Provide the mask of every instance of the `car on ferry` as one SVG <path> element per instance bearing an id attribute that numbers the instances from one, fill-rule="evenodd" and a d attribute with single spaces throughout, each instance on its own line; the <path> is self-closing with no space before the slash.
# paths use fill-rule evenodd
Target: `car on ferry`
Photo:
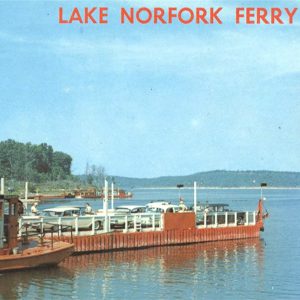
<path id="1" fill-rule="evenodd" d="M 145 206 L 148 208 L 148 209 L 154 207 L 156 207 L 158 205 L 168 205 L 172 203 L 170 201 L 162 200 L 155 200 L 157 201 L 152 201 Z"/>
<path id="2" fill-rule="evenodd" d="M 207 204 L 202 204 L 197 206 L 197 225 L 204 225 L 204 217 L 206 217 L 206 225 L 214 225 L 216 221 L 216 217 L 218 225 L 225 224 L 225 216 L 227 212 L 227 222 L 231 224 L 235 224 L 235 212 L 236 214 L 236 223 L 237 225 L 241 225 L 245 224 L 246 218 L 246 212 L 242 211 L 234 211 L 230 209 L 228 204 L 220 203 L 205 203 Z"/>
<path id="3" fill-rule="evenodd" d="M 216 212 L 229 212 L 229 206 L 228 204 L 220 203 L 208 203 L 204 204 L 201 204 L 196 207 L 197 209 L 197 211 Z"/>
<path id="4" fill-rule="evenodd" d="M 128 227 L 132 227 L 134 222 L 133 221 L 134 215 L 142 224 L 146 224 L 150 222 L 148 217 L 147 219 L 146 217 L 147 213 L 147 208 L 146 206 L 136 205 L 123 205 L 116 207 L 111 215 L 110 222 L 112 228 L 125 228 L 126 217 L 127 221 Z"/>
<path id="5" fill-rule="evenodd" d="M 112 229 L 124 229 L 127 219 L 127 228 L 133 228 L 134 224 L 143 228 L 148 227 L 158 226 L 160 222 L 160 213 L 158 212 L 148 210 L 147 206 L 135 205 L 122 205 L 115 208 L 114 212 L 110 216 L 110 223 Z"/>
<path id="6" fill-rule="evenodd" d="M 52 208 L 44 209 L 41 213 L 40 218 L 43 218 L 43 229 L 46 231 L 54 230 L 52 231 L 58 231 L 59 225 L 59 218 L 63 229 L 72 226 L 74 229 L 75 225 L 76 216 L 77 217 L 78 229 L 92 229 L 93 225 L 93 220 L 90 214 L 86 215 L 84 211 L 85 208 L 82 206 L 59 206 Z M 95 220 L 94 226 L 95 230 L 99 230 L 103 227 L 102 220 Z M 41 228 L 39 224 L 35 224 L 37 230 L 41 232 Z"/>
<path id="7" fill-rule="evenodd" d="M 141 213 L 145 213 L 147 211 L 147 207 L 146 206 L 128 205 L 122 205 L 115 208 L 115 213 L 118 214 L 123 213 L 130 214 Z"/>
<path id="8" fill-rule="evenodd" d="M 147 206 L 147 210 L 148 212 L 159 213 L 169 213 L 167 212 L 175 213 L 180 211 L 181 210 L 179 206 L 177 205 L 171 204 L 167 202 L 159 202 L 153 203 L 153 202 L 146 205 Z"/>

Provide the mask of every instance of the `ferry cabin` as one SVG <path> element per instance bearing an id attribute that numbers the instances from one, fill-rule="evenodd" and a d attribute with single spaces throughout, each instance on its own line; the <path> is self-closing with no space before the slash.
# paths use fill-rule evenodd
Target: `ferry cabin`
<path id="1" fill-rule="evenodd" d="M 14 197 L 4 197 L 4 195 L 0 195 L 0 253 L 10 253 L 14 247 L 16 247 L 18 243 L 17 239 L 18 229 L 19 206 L 19 202 L 18 198 Z"/>

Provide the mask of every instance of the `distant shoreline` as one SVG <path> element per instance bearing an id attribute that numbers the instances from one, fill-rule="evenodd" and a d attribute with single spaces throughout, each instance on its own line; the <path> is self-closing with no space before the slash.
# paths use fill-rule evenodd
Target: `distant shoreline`
<path id="1" fill-rule="evenodd" d="M 198 185 L 197 190 L 205 190 L 203 189 L 212 190 L 259 190 L 262 188 L 258 187 L 199 187 Z M 178 188 L 176 187 L 136 187 L 138 188 L 133 188 L 133 190 L 178 190 Z M 300 190 L 300 187 L 263 187 L 263 190 Z M 191 187 L 182 187 L 184 188 L 180 188 L 180 190 L 192 190 L 195 188 Z"/>

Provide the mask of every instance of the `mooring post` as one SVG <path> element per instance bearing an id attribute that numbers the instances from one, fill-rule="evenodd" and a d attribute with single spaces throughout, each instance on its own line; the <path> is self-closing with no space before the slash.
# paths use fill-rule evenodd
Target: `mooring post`
<path id="1" fill-rule="evenodd" d="M 25 182 L 25 200 L 24 207 L 25 205 L 26 212 L 27 214 L 28 204 L 28 182 Z"/>
<path id="2" fill-rule="evenodd" d="M 103 207 L 105 219 L 104 230 L 106 232 L 108 232 L 108 182 L 105 178 L 105 185 L 104 194 Z"/>
<path id="3" fill-rule="evenodd" d="M 197 213 L 197 184 L 195 180 L 194 182 L 194 212 L 196 216 Z"/>
<path id="4" fill-rule="evenodd" d="M 111 187 L 111 209 L 114 209 L 114 184 L 112 180 Z"/>

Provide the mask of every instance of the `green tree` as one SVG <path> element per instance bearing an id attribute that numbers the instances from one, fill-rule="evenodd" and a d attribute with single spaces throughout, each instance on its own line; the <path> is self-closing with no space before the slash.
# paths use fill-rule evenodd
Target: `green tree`
<path id="1" fill-rule="evenodd" d="M 64 179 L 71 175 L 71 167 L 72 159 L 70 155 L 62 152 L 54 152 L 52 146 L 43 143 L 39 145 L 33 145 L 30 143 L 25 144 L 9 139 L 9 140 L 0 142 L 0 176 L 10 179 L 21 180 L 26 180 L 34 182 L 43 182 L 49 180 L 57 180 Z"/>

